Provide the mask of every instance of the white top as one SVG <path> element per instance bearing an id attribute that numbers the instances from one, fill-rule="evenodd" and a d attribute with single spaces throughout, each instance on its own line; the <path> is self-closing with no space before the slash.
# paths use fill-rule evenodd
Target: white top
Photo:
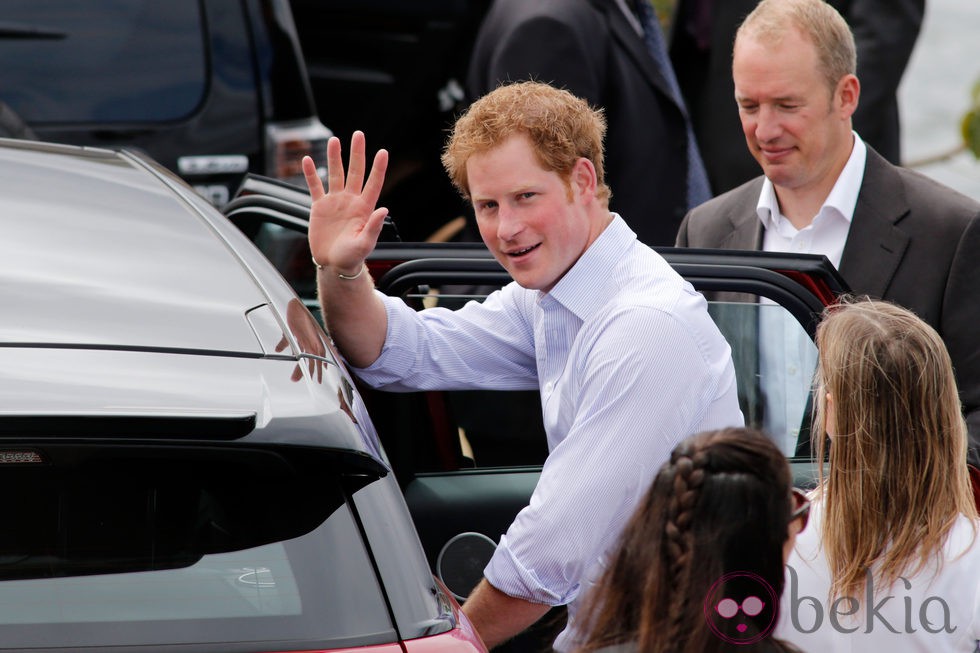
<path id="1" fill-rule="evenodd" d="M 943 565 L 932 564 L 915 576 L 902 577 L 890 588 L 880 588 L 868 583 L 861 597 L 842 597 L 832 603 L 828 600 L 830 581 L 828 564 L 819 542 L 823 514 L 818 501 L 813 503 L 809 525 L 798 537 L 795 549 L 788 562 L 779 623 L 774 634 L 810 653 L 866 652 L 907 653 L 975 653 L 980 645 L 980 523 L 976 535 L 965 515 L 959 518 L 945 543 Z M 874 596 L 873 601 L 868 599 L 869 590 Z"/>
<path id="2" fill-rule="evenodd" d="M 571 649 L 576 600 L 602 573 L 604 556 L 614 547 L 627 518 L 678 441 L 695 432 L 742 424 L 729 346 L 708 314 L 705 299 L 658 254 L 640 242 L 619 215 L 612 222 L 549 293 L 526 289 L 512 282 L 480 303 L 470 302 L 457 311 L 434 307 L 417 313 L 398 299 L 385 298 L 389 330 L 380 359 L 358 375 L 371 385 L 391 389 L 540 389 L 549 453 L 529 505 L 520 512 L 501 540 L 484 574 L 492 585 L 510 596 L 548 605 L 569 604 L 570 627 L 554 643 L 558 651 Z"/>

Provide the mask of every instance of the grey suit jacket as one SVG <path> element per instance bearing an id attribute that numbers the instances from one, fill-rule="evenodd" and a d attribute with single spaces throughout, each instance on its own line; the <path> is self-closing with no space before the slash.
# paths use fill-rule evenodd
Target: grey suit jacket
<path id="1" fill-rule="evenodd" d="M 621 214 L 643 243 L 650 245 L 672 245 L 678 227 L 688 209 L 686 192 L 687 162 L 686 113 L 674 100 L 663 73 L 654 62 L 641 39 L 614 0 L 495 0 L 482 24 L 472 53 L 466 87 L 471 100 L 483 95 L 502 82 L 532 79 L 564 88 L 604 110 L 608 125 L 605 143 L 605 179 L 613 191 L 610 208 Z"/>
<path id="2" fill-rule="evenodd" d="M 864 177 L 840 265 L 840 273 L 855 294 L 891 301 L 911 310 L 935 328 L 943 338 L 951 356 L 970 433 L 972 463 L 980 463 L 980 259 L 980 203 L 973 200 L 917 172 L 892 165 L 869 147 Z M 764 178 L 759 177 L 692 210 L 685 218 L 677 236 L 677 246 L 756 250 L 762 245 L 762 224 L 755 212 Z"/>

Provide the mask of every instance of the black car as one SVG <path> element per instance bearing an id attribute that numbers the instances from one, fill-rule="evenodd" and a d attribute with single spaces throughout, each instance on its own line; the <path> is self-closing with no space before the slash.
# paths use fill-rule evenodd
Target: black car
<path id="1" fill-rule="evenodd" d="M 127 146 L 140 149 L 178 174 L 218 205 L 227 201 L 247 171 L 284 179 L 299 175 L 298 161 L 304 153 L 323 161 L 329 131 L 318 119 L 290 7 L 286 0 L 197 0 L 173 3 L 139 0 L 79 3 L 72 0 L 6 0 L 0 16 L 0 94 L 0 136 L 35 137 L 42 140 L 100 147 Z"/>
<path id="2" fill-rule="evenodd" d="M 521 509 L 528 504 L 547 453 L 539 393 L 522 391 L 382 392 L 360 388 L 406 498 L 430 565 L 459 599 L 464 599 L 480 577 L 496 543 Z M 797 402 L 768 398 L 768 409 L 783 408 L 788 424 L 779 441 L 791 464 L 798 487 L 812 487 L 817 471 L 810 454 L 808 401 L 816 359 L 813 339 L 821 311 L 847 289 L 841 277 L 824 256 L 732 251 L 656 248 L 676 270 L 709 298 L 708 309 L 732 347 L 743 412 L 751 426 L 766 428 L 760 414 L 759 369 L 751 365 L 756 358 L 760 319 L 781 329 L 794 343 L 783 360 L 769 362 L 785 370 L 781 378 L 788 391 L 793 384 Z M 420 310 L 436 304 L 451 307 L 482 298 L 511 279 L 482 243 L 401 242 L 389 230 L 367 260 L 377 288 Z M 252 178 L 243 185 L 243 193 L 228 204 L 224 212 L 264 251 L 315 314 L 317 307 L 315 276 L 306 235 L 310 198 L 304 191 Z M 559 626 L 547 620 L 537 631 L 503 645 L 507 651 L 540 651 Z"/>
<path id="3" fill-rule="evenodd" d="M 486 650 L 450 594 L 431 572 L 399 487 L 360 394 L 321 328 L 287 283 L 244 234 L 174 174 L 138 153 L 0 139 L 0 451 L 0 493 L 5 499 L 0 537 L 0 651 L 229 652 L 336 650 L 479 653 Z"/>
<path id="4" fill-rule="evenodd" d="M 306 237 L 309 194 L 270 180 L 250 180 L 221 213 L 172 173 L 135 152 L 0 140 L 0 301 L 7 319 L 0 322 L 0 489 L 9 500 L 0 532 L 0 650 L 221 651 L 290 651 L 366 647 L 413 652 L 441 649 L 480 651 L 483 646 L 457 607 L 480 576 L 495 543 L 533 492 L 544 453 L 534 393 L 376 392 L 359 386 L 315 318 L 314 273 Z M 678 272 L 704 292 L 751 293 L 772 303 L 719 301 L 709 305 L 737 355 L 751 348 L 752 331 L 738 329 L 765 310 L 802 335 L 809 349 L 819 313 L 843 287 L 824 257 L 664 249 L 662 253 Z M 391 233 L 368 260 L 378 288 L 419 307 L 478 299 L 509 279 L 483 246 L 398 242 Z M 544 629 L 509 642 L 510 650 L 531 651 L 551 635 Z M 792 459 L 798 484 L 807 485 L 815 473 L 810 457 Z M 494 444 L 510 457 L 487 457 Z"/>

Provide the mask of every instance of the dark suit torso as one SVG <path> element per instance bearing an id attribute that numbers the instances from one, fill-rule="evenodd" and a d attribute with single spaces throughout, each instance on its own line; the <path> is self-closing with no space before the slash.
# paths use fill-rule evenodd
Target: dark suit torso
<path id="1" fill-rule="evenodd" d="M 980 448 L 980 264 L 976 261 L 980 248 L 980 204 L 914 171 L 891 165 L 869 147 L 864 177 L 840 263 L 840 273 L 855 294 L 891 301 L 910 309 L 936 329 L 945 342 L 953 362 L 974 448 Z M 756 211 L 763 180 L 761 176 L 692 210 L 682 224 L 677 237 L 677 246 L 756 250 L 761 248 L 763 229 Z M 977 450 L 972 451 L 971 460 L 980 462 Z"/>
<path id="2" fill-rule="evenodd" d="M 500 82 L 533 79 L 562 87 L 604 110 L 608 125 L 605 143 L 605 177 L 613 192 L 609 208 L 621 214 L 642 241 L 650 245 L 671 245 L 686 209 L 687 141 L 684 113 L 671 99 L 668 84 L 645 48 L 644 43 L 613 0 L 496 0 L 483 22 L 471 58 L 466 90 L 472 100 L 494 89 Z"/>
<path id="3" fill-rule="evenodd" d="M 685 18 L 695 0 L 679 0 L 672 33 L 671 58 L 687 104 L 712 187 L 718 193 L 731 189 L 759 175 L 762 170 L 748 151 L 740 125 L 732 75 L 732 49 L 736 32 L 745 16 L 755 8 L 759 0 L 714 0 L 711 4 L 710 38 L 706 51 L 698 47 L 692 34 L 685 27 Z M 861 84 L 860 103 L 853 117 L 854 128 L 866 142 L 893 163 L 900 163 L 900 131 L 897 90 L 922 25 L 925 0 L 828 0 L 848 22 L 854 34 L 858 60 L 857 75 Z"/>

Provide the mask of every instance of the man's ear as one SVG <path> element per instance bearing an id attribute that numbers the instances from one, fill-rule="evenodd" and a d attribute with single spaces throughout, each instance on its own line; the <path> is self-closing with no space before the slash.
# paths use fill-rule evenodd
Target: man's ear
<path id="1" fill-rule="evenodd" d="M 847 74 L 838 82 L 837 91 L 835 97 L 835 108 L 841 112 L 843 118 L 850 118 L 856 110 L 858 106 L 860 93 L 860 83 L 857 77 L 852 74 Z"/>
<path id="2" fill-rule="evenodd" d="M 571 172 L 569 183 L 573 198 L 577 197 L 590 199 L 596 197 L 597 187 L 597 176 L 595 168 L 591 161 L 583 157 L 579 157 L 575 163 Z"/>

